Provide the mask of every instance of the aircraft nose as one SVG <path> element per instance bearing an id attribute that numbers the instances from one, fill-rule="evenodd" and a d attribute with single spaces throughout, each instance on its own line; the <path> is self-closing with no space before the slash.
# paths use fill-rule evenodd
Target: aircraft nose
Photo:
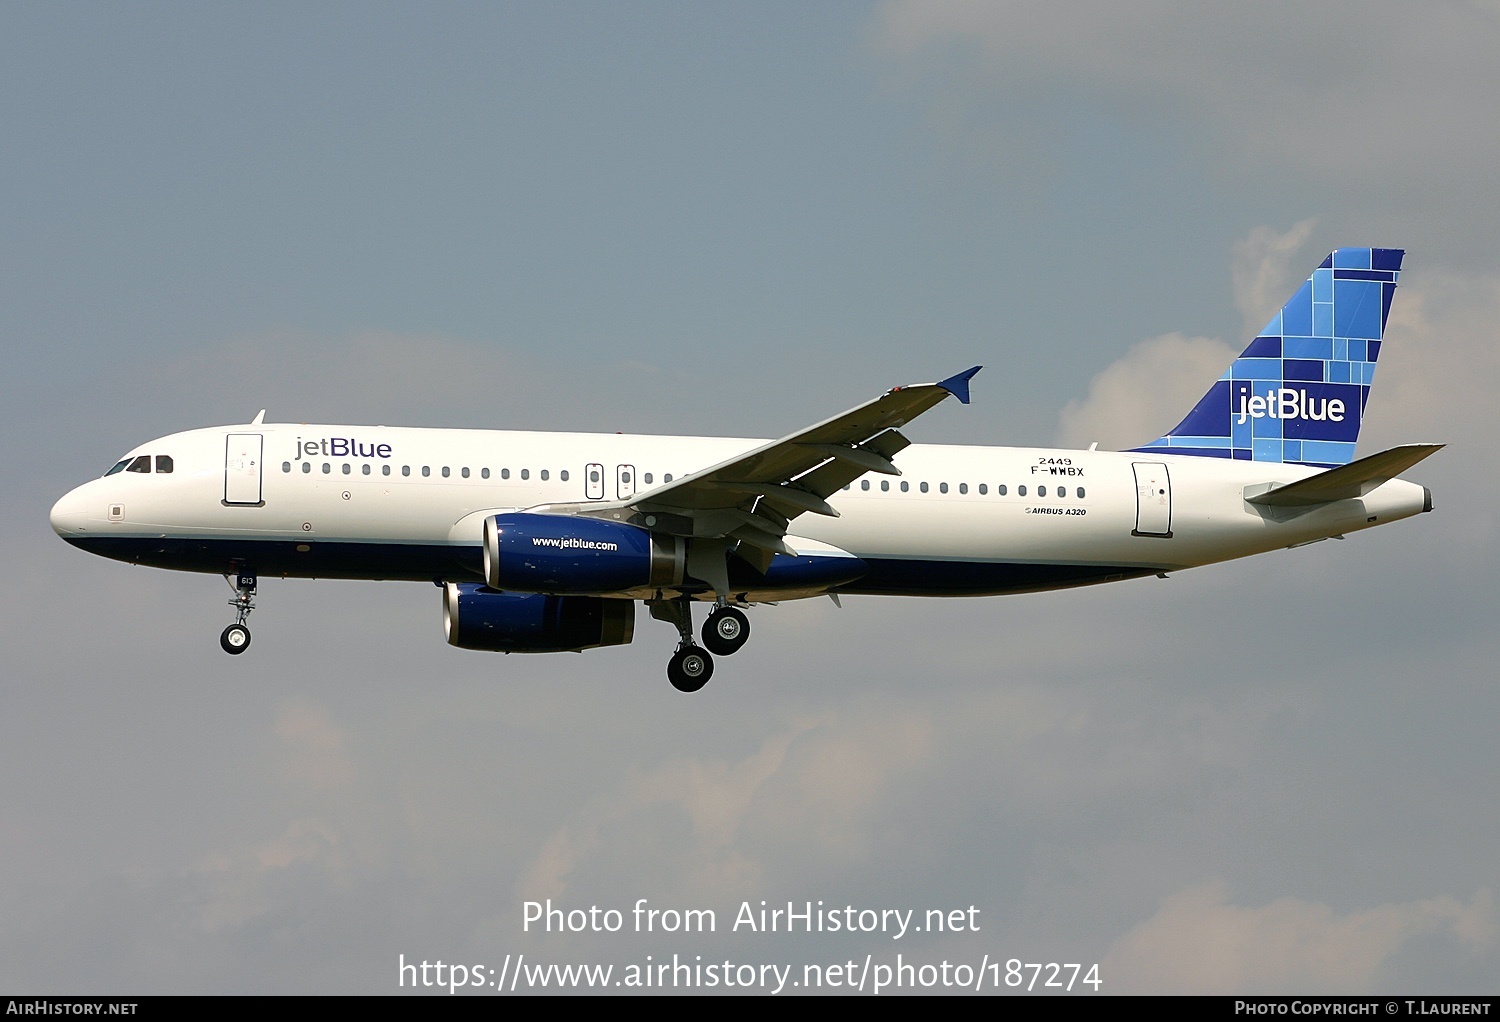
<path id="1" fill-rule="evenodd" d="M 84 525 L 86 518 L 85 502 L 79 487 L 69 492 L 55 503 L 50 512 L 50 523 L 55 532 L 61 537 L 66 538 L 73 537 L 84 531 Z"/>

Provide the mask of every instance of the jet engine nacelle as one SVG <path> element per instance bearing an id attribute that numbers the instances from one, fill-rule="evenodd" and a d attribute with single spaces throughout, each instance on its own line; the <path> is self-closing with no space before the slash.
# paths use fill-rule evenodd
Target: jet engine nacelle
<path id="1" fill-rule="evenodd" d="M 485 519 L 483 543 L 484 575 L 491 589 L 533 593 L 568 594 L 605 594 L 644 588 L 660 588 L 680 584 L 684 576 L 686 544 L 682 538 L 657 535 L 635 526 L 583 517 L 522 512 L 496 515 Z"/>
<path id="2" fill-rule="evenodd" d="M 466 649 L 506 652 L 564 652 L 632 642 L 636 607 L 631 600 L 581 596 L 555 596 L 542 594 L 501 592 L 476 583 L 445 583 L 444 588 L 444 625 L 448 643 Z"/>

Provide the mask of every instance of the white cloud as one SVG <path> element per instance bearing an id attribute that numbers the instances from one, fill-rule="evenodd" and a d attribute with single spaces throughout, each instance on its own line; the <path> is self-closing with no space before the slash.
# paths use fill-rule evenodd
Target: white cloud
<path id="1" fill-rule="evenodd" d="M 1215 339 L 1172 333 L 1142 341 L 1093 379 L 1087 397 L 1069 402 L 1060 414 L 1058 445 L 1077 449 L 1097 440 L 1104 449 L 1119 449 L 1146 443 L 1173 427 L 1200 399 L 1239 351 Z"/>
<path id="2" fill-rule="evenodd" d="M 1493 391 L 1500 374 L 1500 275 L 1429 272 L 1410 256 L 1392 307 L 1371 408 L 1371 424 L 1400 431 L 1406 440 L 1430 438 L 1464 445 L 1470 454 L 1490 450 L 1495 418 Z"/>
<path id="3" fill-rule="evenodd" d="M 1306 278 L 1311 266 L 1301 267 L 1296 261 L 1316 222 L 1307 218 L 1283 233 L 1266 226 L 1257 226 L 1242 240 L 1235 242 L 1231 272 L 1236 306 L 1244 317 L 1244 335 L 1247 340 L 1259 332 Z"/>
<path id="4" fill-rule="evenodd" d="M 1244 338 L 1236 345 L 1211 338 L 1186 336 L 1175 332 L 1142 341 L 1093 379 L 1087 397 L 1069 402 L 1061 412 L 1057 442 L 1063 447 L 1081 447 L 1098 440 L 1105 449 L 1135 446 L 1162 435 L 1190 410 L 1249 341 L 1290 296 L 1311 266 L 1303 267 L 1300 253 L 1316 223 L 1308 218 L 1283 233 L 1266 226 L 1256 227 L 1234 245 L 1231 272 L 1236 305 L 1245 320 Z"/>
<path id="5" fill-rule="evenodd" d="M 338 832 L 321 820 L 305 819 L 290 822 L 280 834 L 248 847 L 209 856 L 188 874 L 185 890 L 192 893 L 183 900 L 190 913 L 184 923 L 206 934 L 241 926 L 286 909 L 286 895 L 279 887 L 287 873 L 308 866 L 324 881 L 347 881 L 347 861 Z"/>
<path id="6" fill-rule="evenodd" d="M 890 778 L 917 766 L 928 755 L 930 723 L 922 713 L 877 710 L 799 720 L 767 738 L 756 752 L 742 759 L 674 758 L 631 775 L 614 791 L 603 794 L 550 837 L 524 873 L 516 895 L 522 899 L 561 898 L 578 883 L 622 866 L 644 887 L 702 901 L 753 891 L 766 872 L 756 850 L 778 849 L 785 835 L 795 835 L 803 852 L 823 857 L 859 856 L 865 849 L 864 827 Z M 680 840 L 662 842 L 660 833 L 680 832 Z"/>
<path id="7" fill-rule="evenodd" d="M 1473 442 L 1493 433 L 1493 385 L 1500 376 L 1500 274 L 1435 271 L 1408 257 L 1387 327 L 1361 447 L 1368 452 L 1406 442 L 1433 441 L 1464 445 L 1467 456 L 1491 457 L 1492 445 Z M 1133 446 L 1157 437 L 1184 416 L 1240 351 L 1248 338 L 1231 343 L 1173 333 L 1142 341 L 1092 379 L 1087 396 L 1069 402 L 1059 415 L 1058 444 L 1077 448 L 1096 440 L 1105 448 Z M 1252 332 L 1260 328 L 1301 279 L 1306 261 L 1298 255 L 1312 226 L 1306 220 L 1285 232 L 1259 226 L 1236 244 L 1231 269 L 1237 304 Z"/>
<path id="8" fill-rule="evenodd" d="M 346 752 L 345 734 L 332 721 L 326 709 L 304 698 L 290 701 L 277 709 L 274 731 L 281 743 L 282 769 L 287 781 L 297 789 L 324 790 L 346 787 L 354 778 L 354 767 Z"/>
<path id="9" fill-rule="evenodd" d="M 1118 993 L 1357 993 L 1378 990 L 1386 968 L 1414 938 L 1436 933 L 1454 940 L 1468 953 L 1481 953 L 1495 945 L 1496 919 L 1490 890 L 1482 888 L 1468 905 L 1449 895 L 1405 903 L 1387 903 L 1364 911 L 1341 914 L 1328 905 L 1285 896 L 1259 908 L 1233 905 L 1223 882 L 1210 882 L 1185 889 L 1166 898 L 1153 916 L 1120 938 L 1109 951 L 1101 969 Z"/>

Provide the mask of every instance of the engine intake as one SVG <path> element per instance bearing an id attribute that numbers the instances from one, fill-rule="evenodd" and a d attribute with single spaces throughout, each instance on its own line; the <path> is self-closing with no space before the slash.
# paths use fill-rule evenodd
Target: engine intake
<path id="1" fill-rule="evenodd" d="M 659 588 L 680 584 L 684 578 L 686 544 L 682 538 L 658 535 L 631 525 L 582 517 L 525 513 L 505 513 L 485 519 L 483 545 L 484 575 L 491 589 L 533 593 L 570 594 L 607 594 L 643 588 Z"/>
<path id="2" fill-rule="evenodd" d="M 476 583 L 445 583 L 444 588 L 444 626 L 448 643 L 466 649 L 506 652 L 564 652 L 631 643 L 636 610 L 632 600 L 501 592 Z"/>

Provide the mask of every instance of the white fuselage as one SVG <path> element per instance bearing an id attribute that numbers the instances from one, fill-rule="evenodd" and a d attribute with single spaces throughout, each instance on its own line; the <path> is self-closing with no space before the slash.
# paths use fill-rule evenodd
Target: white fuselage
<path id="1" fill-rule="evenodd" d="M 59 500 L 50 517 L 57 532 L 75 545 L 121 560 L 192 571 L 309 577 L 478 580 L 483 519 L 491 513 L 539 506 L 624 500 L 765 443 L 750 439 L 255 423 L 177 433 L 140 446 L 125 461 L 151 456 L 153 472 L 123 469 L 78 487 Z M 927 595 L 974 595 L 1061 588 L 1211 563 L 1342 534 L 1414 515 L 1431 506 L 1425 488 L 1397 479 L 1362 496 L 1280 515 L 1246 502 L 1246 488 L 1287 483 L 1318 472 L 1296 465 L 1137 453 L 913 444 L 894 457 L 901 476 L 867 475 L 827 499 L 841 517 L 804 514 L 794 519 L 788 536 L 829 544 L 865 560 L 870 573 L 837 592 Z M 171 459 L 171 472 L 154 471 L 163 454 Z"/>

